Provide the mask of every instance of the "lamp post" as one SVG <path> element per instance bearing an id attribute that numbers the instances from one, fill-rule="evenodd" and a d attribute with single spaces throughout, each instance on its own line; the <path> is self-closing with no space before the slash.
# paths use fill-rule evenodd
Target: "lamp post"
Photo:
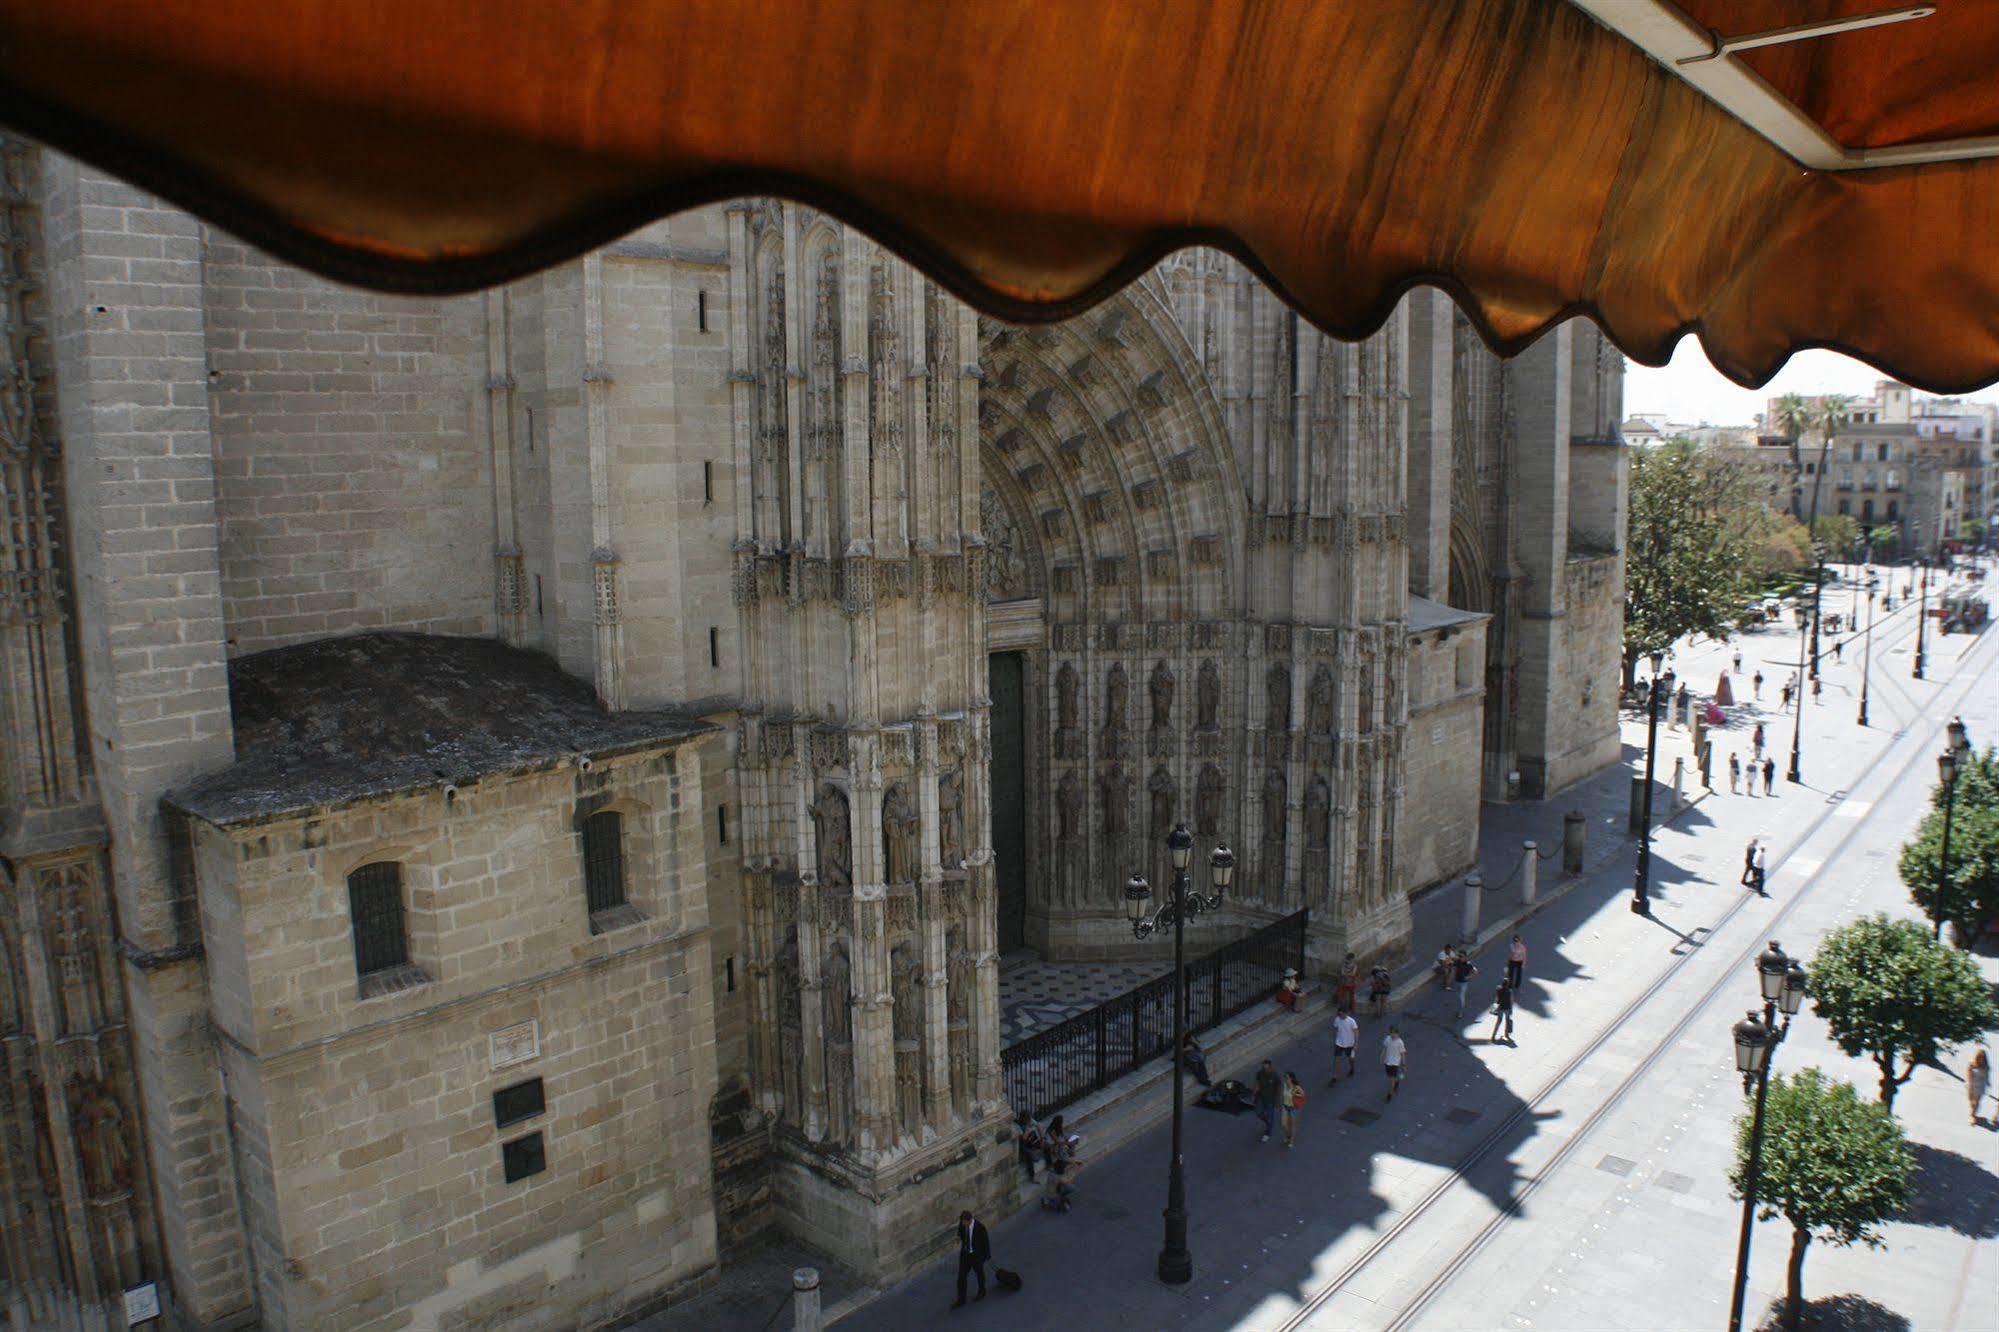
<path id="1" fill-rule="evenodd" d="M 1764 1007 L 1760 1017 L 1753 1009 L 1733 1029 L 1736 1060 L 1746 1094 L 1753 1084 L 1756 1091 L 1748 1165 L 1745 1173 L 1744 1198 L 1728 1332 L 1740 1332 L 1743 1320 L 1747 1274 L 1760 1175 L 1763 1128 L 1771 1054 L 1788 1032 L 1791 1018 L 1800 1010 L 1808 989 L 1808 978 L 1802 966 L 1785 954 L 1774 939 L 1755 964 Z M 1780 1008 L 1784 1018 L 1781 1027 L 1776 1023 Z"/>
<path id="2" fill-rule="evenodd" d="M 1937 759 L 1940 779 L 1945 791 L 1944 821 L 1940 846 L 1938 876 L 1932 913 L 1935 938 L 1940 939 L 1947 912 L 1945 899 L 1949 884 L 1949 859 L 1956 781 L 1963 765 L 1968 761 L 1970 745 L 1967 729 L 1961 718 L 1954 718 L 1947 728 L 1947 746 Z"/>
<path id="3" fill-rule="evenodd" d="M 1235 858 L 1227 846 L 1218 846 L 1210 854 L 1211 896 L 1191 890 L 1188 872 L 1194 839 L 1184 823 L 1177 825 L 1166 838 L 1174 874 L 1171 898 L 1154 912 L 1146 911 L 1152 890 L 1144 876 L 1135 874 L 1126 884 L 1125 898 L 1135 938 L 1144 939 L 1170 922 L 1174 931 L 1174 1034 L 1171 1058 L 1173 1093 L 1171 1147 L 1167 1204 L 1164 1214 L 1164 1241 L 1157 1265 L 1158 1279 L 1169 1284 L 1189 1283 L 1194 1271 L 1187 1241 L 1188 1228 L 1182 1150 L 1182 1063 L 1187 1021 L 1186 975 L 1184 965 L 1184 928 L 1186 919 L 1220 907 L 1233 874 Z"/>
<path id="4" fill-rule="evenodd" d="M 1927 613 L 1928 562 L 1926 557 L 1918 556 L 1921 567 L 1918 633 L 1915 647 L 1912 676 L 1919 680 L 1924 678 L 1925 652 L 1925 637 Z"/>
<path id="5" fill-rule="evenodd" d="M 1871 575 L 1866 590 L 1869 614 L 1864 646 L 1863 669 L 1863 686 L 1859 707 L 1858 724 L 1863 727 L 1868 726 L 1868 705 L 1871 676 L 1871 656 L 1872 634 L 1874 629 L 1877 594 L 1875 581 Z"/>
<path id="6" fill-rule="evenodd" d="M 1669 671 L 1652 679 L 1648 701 L 1648 738 L 1640 823 L 1641 838 L 1635 872 L 1631 909 L 1634 914 L 1649 915 L 1649 870 L 1652 817 L 1652 804 L 1659 710 L 1662 697 L 1670 697 L 1675 676 Z"/>

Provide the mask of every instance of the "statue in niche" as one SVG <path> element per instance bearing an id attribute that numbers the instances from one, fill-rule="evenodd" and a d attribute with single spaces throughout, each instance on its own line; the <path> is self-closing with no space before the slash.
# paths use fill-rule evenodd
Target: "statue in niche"
<path id="1" fill-rule="evenodd" d="M 1104 770 L 1100 780 L 1100 794 L 1103 808 L 1102 823 L 1104 836 L 1115 843 L 1125 835 L 1128 829 L 1128 800 L 1129 780 L 1121 766 L 1114 765 Z"/>
<path id="2" fill-rule="evenodd" d="M 954 769 L 940 774 L 938 785 L 938 804 L 940 857 L 944 870 L 956 870 L 963 868 L 966 855 L 962 781 L 960 772 Z"/>
<path id="3" fill-rule="evenodd" d="M 1280 663 L 1270 669 L 1266 682 L 1267 701 L 1266 728 L 1270 734 L 1287 734 L 1291 727 L 1291 675 L 1288 667 Z"/>
<path id="4" fill-rule="evenodd" d="M 920 996 L 921 968 L 907 945 L 900 945 L 892 951 L 890 959 L 891 994 L 893 1007 L 892 1024 L 895 1044 L 897 1137 L 913 1138 L 920 1132 L 922 1121 L 921 1035 L 925 1025 Z"/>
<path id="5" fill-rule="evenodd" d="M 851 969 L 845 943 L 836 939 L 828 948 L 822 973 L 821 988 L 823 999 L 823 1027 L 828 1041 L 834 1044 L 848 1044 L 851 1040 Z"/>
<path id="6" fill-rule="evenodd" d="M 851 971 L 845 944 L 836 940 L 827 951 L 821 982 L 822 1024 L 826 1054 L 824 1071 L 827 1112 L 827 1136 L 833 1143 L 844 1143 L 852 1134 L 854 1064 L 852 1046 Z"/>
<path id="7" fill-rule="evenodd" d="M 60 1197 L 61 1185 L 53 1141 L 52 1129 L 46 1109 L 42 1083 L 31 1074 L 28 1080 L 28 1102 L 33 1122 L 35 1161 L 44 1196 L 51 1199 Z"/>
<path id="8" fill-rule="evenodd" d="M 1058 841 L 1066 843 L 1074 840 L 1081 826 L 1084 797 L 1082 787 L 1074 771 L 1065 774 L 1058 788 L 1056 805 Z"/>
<path id="9" fill-rule="evenodd" d="M 1287 791 L 1286 778 L 1280 769 L 1273 768 L 1268 771 L 1263 790 L 1263 804 L 1262 817 L 1264 842 L 1275 845 L 1285 841 L 1287 811 L 1286 807 Z"/>
<path id="10" fill-rule="evenodd" d="M 1356 894 L 1359 900 L 1365 902 L 1374 899 L 1373 886 L 1372 819 L 1366 810 L 1355 821 L 1356 830 L 1355 881 Z"/>
<path id="11" fill-rule="evenodd" d="M 921 972 L 908 944 L 895 946 L 891 953 L 891 973 L 893 1008 L 893 1030 L 897 1041 L 918 1040 L 923 1028 L 923 1015 L 918 999 L 918 988 Z"/>
<path id="12" fill-rule="evenodd" d="M 1363 656 L 1358 662 L 1358 688 L 1357 693 L 1358 713 L 1356 727 L 1357 733 L 1366 734 L 1373 730 L 1374 712 L 1373 661 Z"/>
<path id="13" fill-rule="evenodd" d="M 1151 725 L 1154 730 L 1165 730 L 1169 725 L 1176 684 L 1172 673 L 1164 661 L 1159 661 L 1151 673 L 1148 687 L 1151 704 Z"/>
<path id="14" fill-rule="evenodd" d="M 817 851 L 817 874 L 822 885 L 835 888 L 851 888 L 853 871 L 848 797 L 836 785 L 823 784 L 812 807 Z"/>
<path id="15" fill-rule="evenodd" d="M 1057 700 L 1057 727 L 1065 731 L 1073 730 L 1077 726 L 1079 710 L 1077 674 L 1072 664 L 1064 663 L 1058 671 L 1056 680 Z"/>
<path id="16" fill-rule="evenodd" d="M 1107 677 L 1104 714 L 1104 730 L 1108 733 L 1124 731 L 1129 687 L 1127 675 L 1122 664 L 1113 664 Z"/>
<path id="17" fill-rule="evenodd" d="M 1162 841 L 1173 829 L 1176 783 L 1163 765 L 1156 769 L 1148 783 L 1150 795 L 1150 831 L 1154 842 Z"/>
<path id="18" fill-rule="evenodd" d="M 1203 730 L 1217 730 L 1221 688 L 1218 664 L 1212 659 L 1207 659 L 1202 662 L 1197 679 L 1197 728 Z"/>
<path id="19" fill-rule="evenodd" d="M 1305 800 L 1306 846 L 1312 850 L 1324 850 L 1329 846 L 1330 828 L 1330 788 L 1325 776 L 1315 773 L 1308 784 Z"/>
<path id="20" fill-rule="evenodd" d="M 129 1189 L 132 1183 L 131 1165 L 123 1130 L 124 1116 L 116 1101 L 98 1080 L 81 1082 L 73 1099 L 71 1118 L 82 1169 L 84 1189 L 88 1197 L 101 1198 Z"/>
<path id="21" fill-rule="evenodd" d="M 889 787 L 884 797 L 882 819 L 887 883 L 913 883 L 917 877 L 918 816 L 901 782 Z"/>
<path id="22" fill-rule="evenodd" d="M 986 563 L 986 600 L 991 601 L 1016 600 L 1029 595 L 1024 542 L 1005 505 L 990 489 L 981 492 L 981 522 L 988 548 Z"/>
<path id="23" fill-rule="evenodd" d="M 1196 832 L 1200 837 L 1211 838 L 1218 836 L 1223 800 L 1223 776 L 1218 765 L 1211 763 L 1204 766 L 1198 778 L 1196 802 Z"/>
<path id="24" fill-rule="evenodd" d="M 1335 726 L 1335 705 L 1333 680 L 1328 668 L 1321 664 L 1314 675 L 1309 689 L 1307 706 L 1308 732 L 1314 736 L 1331 736 Z"/>

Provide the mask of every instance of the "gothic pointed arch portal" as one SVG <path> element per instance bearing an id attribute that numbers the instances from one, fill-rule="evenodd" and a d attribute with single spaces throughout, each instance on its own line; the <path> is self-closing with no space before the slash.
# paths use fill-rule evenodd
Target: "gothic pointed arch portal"
<path id="1" fill-rule="evenodd" d="M 1198 681 L 1219 676 L 1228 692 L 1243 686 L 1226 654 L 1227 625 L 1241 613 L 1242 490 L 1216 392 L 1169 306 L 1142 283 L 1083 320 L 1031 331 L 982 325 L 981 460 L 990 647 L 1022 650 L 1028 662 L 1020 726 L 1023 760 L 1019 776 L 994 772 L 995 827 L 1018 801 L 1025 836 L 1016 868 L 996 846 L 1002 887 L 1017 878 L 1025 893 L 1026 942 L 1053 956 L 1096 954 L 1129 944 L 1121 887 L 1134 871 L 1162 883 L 1170 873 L 1155 824 L 1201 823 L 1203 845 L 1234 840 L 1240 777 L 1219 727 L 1199 725 Z M 1016 724 L 995 706 L 995 730 Z M 1197 820 L 1193 797 L 1198 790 L 1209 807 Z"/>

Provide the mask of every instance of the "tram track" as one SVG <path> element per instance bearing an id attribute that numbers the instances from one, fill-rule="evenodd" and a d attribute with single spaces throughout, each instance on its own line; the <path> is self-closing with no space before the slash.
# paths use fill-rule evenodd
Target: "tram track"
<path id="1" fill-rule="evenodd" d="M 1521 1204 L 1568 1160 L 1601 1121 L 1619 1105 L 1666 1050 L 1678 1041 L 1710 1008 L 1770 935 L 1778 931 L 1816 885 L 1815 874 L 1754 934 L 1675 1023 L 1645 1053 L 1546 1160 L 1507 1195 L 1496 1212 L 1414 1294 L 1386 1326 L 1392 1332 L 1413 1328 L 1425 1308 L 1506 1225 L 1521 1214 Z M 1636 1017 L 1705 950 L 1695 947 L 1675 958 L 1575 1055 L 1563 1064 L 1532 1097 L 1522 1101 L 1453 1165 L 1452 1170 L 1278 1327 L 1288 1332 L 1305 1327 L 1336 1295 L 1377 1261 L 1549 1100 L 1560 1093 L 1579 1069 L 1630 1027 Z M 1959 656 L 1954 677 L 1926 709 L 1903 693 L 1918 718 L 1926 711 L 1940 719 L 1957 711 L 1999 659 L 1999 635 L 1981 639 Z M 1914 725 L 1900 727 L 1890 745 L 1861 775 L 1862 782 L 1893 763 L 1885 784 L 1893 786 L 1928 756 L 1926 745 L 1906 743 Z M 1772 869 L 1778 873 L 1840 812 L 1840 802 L 1830 799 Z M 1745 892 L 1714 921 L 1705 940 L 1715 940 L 1756 898 Z M 1825 854 L 1823 863 L 1831 863 L 1860 835 L 1868 820 L 1856 819 Z"/>

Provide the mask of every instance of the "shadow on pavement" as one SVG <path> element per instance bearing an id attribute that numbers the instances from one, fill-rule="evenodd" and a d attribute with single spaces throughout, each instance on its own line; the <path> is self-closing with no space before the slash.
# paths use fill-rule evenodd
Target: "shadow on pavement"
<path id="1" fill-rule="evenodd" d="M 1800 1325 L 1809 1332 L 1910 1332 L 1912 1325 L 1907 1318 L 1871 1300 L 1849 1293 L 1806 1302 Z M 1773 1302 L 1758 1325 L 1758 1332 L 1775 1332 L 1782 1327 L 1783 1300 Z"/>
<path id="2" fill-rule="evenodd" d="M 1916 1166 L 1914 1201 L 1902 1219 L 1912 1223 L 1946 1229 L 1974 1239 L 1999 1238 L 1999 1180 L 1981 1164 L 1959 1153 L 1922 1143 L 1910 1143 Z"/>

